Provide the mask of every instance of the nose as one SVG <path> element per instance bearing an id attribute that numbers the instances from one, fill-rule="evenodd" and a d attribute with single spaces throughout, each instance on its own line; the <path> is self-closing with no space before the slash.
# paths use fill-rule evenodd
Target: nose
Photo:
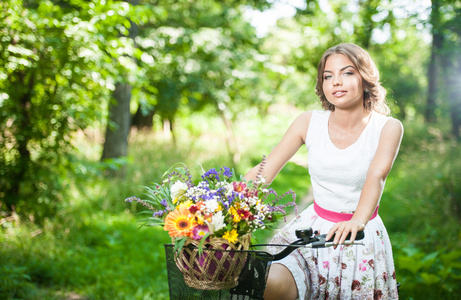
<path id="1" fill-rule="evenodd" d="M 334 80 L 333 82 L 334 86 L 342 85 L 342 82 L 339 78 L 339 76 L 335 76 L 334 79 Z"/>

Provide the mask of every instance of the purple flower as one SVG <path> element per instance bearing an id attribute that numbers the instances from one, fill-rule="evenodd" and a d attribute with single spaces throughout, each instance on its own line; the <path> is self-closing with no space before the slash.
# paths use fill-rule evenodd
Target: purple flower
<path id="1" fill-rule="evenodd" d="M 220 187 L 216 192 L 217 196 L 221 197 L 225 197 L 224 196 L 226 192 L 226 188 L 222 187 Z"/>
<path id="2" fill-rule="evenodd" d="M 129 202 L 130 204 L 134 199 L 135 201 L 139 199 L 139 198 L 133 196 L 128 198 L 127 199 L 126 197 L 125 202 Z"/>
<path id="3" fill-rule="evenodd" d="M 215 168 L 213 168 L 203 174 L 202 177 L 203 180 L 209 179 L 211 180 L 215 180 L 219 181 L 219 175 Z"/>
<path id="4" fill-rule="evenodd" d="M 213 199 L 213 195 L 208 194 L 205 194 L 198 196 L 203 200 L 205 201 Z"/>
<path id="5" fill-rule="evenodd" d="M 168 207 L 168 204 L 166 199 L 162 199 L 160 202 L 160 204 L 164 206 L 164 207 Z"/>
<path id="6" fill-rule="evenodd" d="M 154 212 L 153 217 L 159 217 L 163 216 L 163 214 L 167 211 L 161 210 L 160 211 Z"/>
<path id="7" fill-rule="evenodd" d="M 230 168 L 228 168 L 224 166 L 223 167 L 221 170 L 224 170 L 223 175 L 228 178 L 231 178 L 233 175 L 232 170 L 231 172 Z"/>
<path id="8" fill-rule="evenodd" d="M 208 233 L 209 233 L 209 229 L 207 225 L 197 225 L 193 230 L 193 234 L 192 238 L 196 240 L 200 240 L 201 239 Z"/>
<path id="9" fill-rule="evenodd" d="M 146 201 L 134 196 L 125 199 L 126 202 L 130 202 L 135 201 L 153 211 L 156 209 L 153 206 Z"/>
<path id="10" fill-rule="evenodd" d="M 235 197 L 239 194 L 237 192 L 233 191 L 232 192 L 228 197 L 228 203 L 230 204 L 234 201 Z"/>

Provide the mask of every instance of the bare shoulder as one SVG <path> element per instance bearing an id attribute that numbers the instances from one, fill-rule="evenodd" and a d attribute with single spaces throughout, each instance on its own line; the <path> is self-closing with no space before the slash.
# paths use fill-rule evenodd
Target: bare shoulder
<path id="1" fill-rule="evenodd" d="M 383 133 L 399 136 L 402 136 L 403 134 L 404 129 L 402 124 L 401 121 L 392 117 L 390 117 L 387 121 L 383 128 Z"/>
<path id="2" fill-rule="evenodd" d="M 297 118 L 293 121 L 292 128 L 301 139 L 304 142 L 309 126 L 310 121 L 313 113 L 313 111 L 306 111 L 297 116 Z"/>
<path id="3" fill-rule="evenodd" d="M 305 124 L 307 123 L 305 122 L 309 123 L 313 113 L 313 111 L 307 111 L 305 112 L 304 112 L 299 115 L 298 116 L 295 121 L 299 120 L 301 122 Z"/>
<path id="4" fill-rule="evenodd" d="M 403 136 L 403 131 L 404 131 L 402 123 L 397 119 L 390 117 L 386 122 L 381 132 L 380 140 L 380 144 L 393 149 L 398 149 L 402 140 Z"/>

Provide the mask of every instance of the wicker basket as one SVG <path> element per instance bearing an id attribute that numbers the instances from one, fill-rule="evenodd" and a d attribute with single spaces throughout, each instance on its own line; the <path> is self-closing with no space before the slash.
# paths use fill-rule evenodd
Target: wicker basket
<path id="1" fill-rule="evenodd" d="M 220 238 L 211 238 L 209 242 L 204 243 L 204 252 L 200 256 L 197 249 L 200 242 L 189 238 L 185 243 L 183 248 L 180 253 L 175 252 L 175 262 L 178 268 L 183 274 L 185 283 L 192 288 L 204 290 L 220 290 L 234 288 L 238 283 L 238 277 L 245 264 L 247 253 L 239 250 L 248 250 L 250 245 L 251 235 L 248 234 L 240 238 L 238 243 L 234 244 L 229 243 L 226 239 Z M 188 247 L 190 245 L 195 247 Z"/>

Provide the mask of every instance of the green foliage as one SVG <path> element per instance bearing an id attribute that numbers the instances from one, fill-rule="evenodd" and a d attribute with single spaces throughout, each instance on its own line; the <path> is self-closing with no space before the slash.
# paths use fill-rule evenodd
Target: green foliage
<path id="1" fill-rule="evenodd" d="M 461 289 L 459 285 L 461 280 L 461 250 L 448 248 L 428 253 L 413 247 L 402 248 L 394 247 L 394 255 L 396 258 L 395 264 L 397 265 L 402 286 L 400 294 L 402 298 L 411 297 L 415 299 L 446 299 L 450 298 L 454 295 L 460 295 Z"/>
<path id="2" fill-rule="evenodd" d="M 32 214 L 41 219 L 55 211 L 57 204 L 69 184 L 65 179 L 73 171 L 72 158 L 69 154 L 73 146 L 71 136 L 75 131 L 85 128 L 103 116 L 101 104 L 105 103 L 109 90 L 105 85 L 110 85 L 109 70 L 104 62 L 105 54 L 94 46 L 94 27 L 90 20 L 83 20 L 79 14 L 65 6 L 54 5 L 51 1 L 41 1 L 39 5 L 27 7 L 21 1 L 2 1 L 0 9 L 6 13 L 0 27 L 0 62 L 4 67 L 0 72 L 0 87 L 2 91 L 0 121 L 0 161 L 2 165 L 0 176 L 0 196 L 6 200 L 2 202 L 4 208 L 10 209 L 14 206 L 18 212 Z M 107 70 L 107 73 L 95 73 L 97 69 Z"/>
<path id="3" fill-rule="evenodd" d="M 6 261 L 0 260 L 1 264 L 0 269 L 0 296 L 2 299 L 21 298 L 28 298 L 31 296 L 31 292 L 30 292 L 34 285 L 30 281 L 30 277 L 27 273 L 27 267 L 16 266 L 11 264 Z"/>
<path id="4" fill-rule="evenodd" d="M 111 216 L 98 213 L 98 220 L 92 216 L 80 218 L 81 223 L 70 220 L 62 224 L 56 223 L 41 235 L 30 238 L 28 232 L 10 232 L 6 241 L 4 237 L 0 242 L 2 249 L 0 255 L 8 258 L 8 263 L 4 268 L 11 271 L 5 274 L 7 282 L 2 282 L 1 287 L 11 297 L 22 298 L 25 292 L 32 290 L 33 284 L 39 286 L 58 287 L 70 287 L 74 292 L 86 294 L 92 299 L 122 299 L 126 297 L 125 291 L 130 289 L 134 293 L 141 288 L 166 299 L 165 284 L 166 270 L 162 267 L 164 263 L 163 244 L 168 242 L 167 238 L 154 230 L 138 230 L 132 219 L 127 214 L 119 216 Z M 153 282 L 164 282 L 155 286 Z"/>
<path id="5" fill-rule="evenodd" d="M 126 82 L 133 86 L 133 97 L 140 105 L 145 113 L 153 110 L 172 124 L 180 106 L 188 106 L 193 111 L 209 106 L 222 113 L 224 119 L 229 119 L 229 113 L 234 115 L 246 105 L 258 102 L 260 90 L 253 88 L 259 80 L 258 73 L 265 73 L 262 58 L 258 50 L 259 41 L 256 37 L 254 28 L 243 18 L 242 5 L 249 5 L 259 9 L 269 6 L 266 1 L 195 1 L 193 5 L 189 2 L 163 1 L 154 4 L 150 1 L 142 1 L 135 6 L 123 1 L 31 1 L 9 0 L 0 4 L 0 62 L 4 67 L 0 72 L 0 164 L 0 193 L 2 209 L 33 215 L 38 221 L 54 214 L 61 199 L 67 196 L 69 183 L 64 179 L 75 171 L 72 138 L 73 133 L 93 126 L 104 127 L 108 102 L 117 82 Z"/>

